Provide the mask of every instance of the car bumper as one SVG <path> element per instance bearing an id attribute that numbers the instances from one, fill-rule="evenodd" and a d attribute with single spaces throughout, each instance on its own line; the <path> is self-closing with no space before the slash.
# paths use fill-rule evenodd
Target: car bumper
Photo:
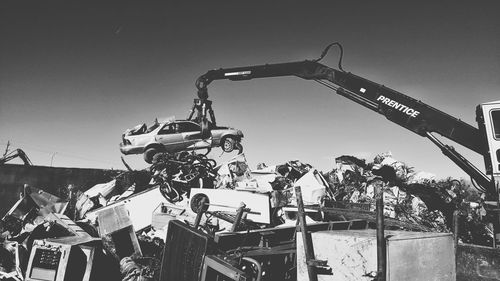
<path id="1" fill-rule="evenodd" d="M 121 153 L 126 155 L 133 154 L 142 154 L 144 151 L 144 147 L 140 146 L 124 145 L 122 142 L 120 145 L 120 149 Z"/>

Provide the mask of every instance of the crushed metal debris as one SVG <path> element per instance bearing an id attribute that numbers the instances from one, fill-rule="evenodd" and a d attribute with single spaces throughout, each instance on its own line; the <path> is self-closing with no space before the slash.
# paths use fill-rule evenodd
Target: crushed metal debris
<path id="1" fill-rule="evenodd" d="M 436 180 L 432 174 L 415 171 L 404 163 L 394 159 L 390 153 L 380 154 L 371 162 L 351 156 L 338 157 L 332 170 L 325 173 L 320 172 L 311 165 L 296 160 L 271 166 L 260 163 L 255 170 L 251 170 L 244 154 L 240 154 L 222 165 L 200 153 L 157 153 L 147 170 L 124 172 L 111 181 L 97 185 L 64 200 L 34 187 L 26 187 L 21 199 L 15 203 L 1 221 L 0 280 L 56 280 L 54 276 L 68 276 L 72 280 L 112 280 L 187 280 L 178 276 L 188 276 L 186 272 L 166 271 L 178 262 L 164 259 L 174 251 L 184 251 L 188 255 L 206 255 L 205 262 L 193 258 L 191 268 L 179 265 L 178 270 L 191 271 L 198 276 L 209 276 L 211 267 L 222 264 L 230 271 L 253 278 L 260 275 L 261 280 L 295 280 L 295 234 L 299 210 L 295 190 L 298 185 L 301 189 L 301 200 L 305 205 L 305 220 L 309 228 L 317 230 L 374 228 L 375 190 L 377 185 L 382 186 L 386 229 L 434 232 L 450 232 L 453 228 L 454 213 L 459 212 L 465 219 L 460 220 L 461 234 L 459 238 L 462 242 L 489 245 L 492 240 L 491 229 L 480 222 L 485 213 L 482 198 L 462 180 Z M 189 234 L 192 245 L 181 245 Z"/>

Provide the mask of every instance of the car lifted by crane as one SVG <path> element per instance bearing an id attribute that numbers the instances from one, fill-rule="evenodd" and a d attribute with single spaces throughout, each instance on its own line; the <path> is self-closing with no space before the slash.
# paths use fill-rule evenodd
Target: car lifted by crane
<path id="1" fill-rule="evenodd" d="M 384 116 L 389 120 L 423 137 L 427 138 L 433 143 L 450 159 L 470 176 L 472 182 L 478 190 L 486 194 L 487 209 L 494 231 L 494 247 L 500 244 L 500 215 L 499 188 L 498 183 L 500 179 L 500 101 L 479 104 L 476 109 L 477 128 L 468 124 L 431 106 L 402 93 L 346 71 L 342 67 L 343 48 L 338 42 L 328 45 L 318 59 L 292 62 L 217 69 L 211 70 L 199 77 L 196 81 L 196 85 L 200 99 L 196 100 L 193 108 L 200 108 L 197 120 L 202 124 L 207 123 L 207 111 L 214 120 L 214 116 L 211 107 L 212 102 L 208 100 L 208 85 L 216 80 L 224 80 L 239 81 L 257 78 L 292 76 L 315 81 L 333 90 L 338 94 Z M 435 134 L 443 136 L 483 156 L 486 169 L 484 173 L 458 152 L 451 146 L 443 143 Z M 338 69 L 334 69 L 320 63 L 332 46 L 337 46 L 340 50 Z M 203 126 L 206 135 L 208 126 Z"/>

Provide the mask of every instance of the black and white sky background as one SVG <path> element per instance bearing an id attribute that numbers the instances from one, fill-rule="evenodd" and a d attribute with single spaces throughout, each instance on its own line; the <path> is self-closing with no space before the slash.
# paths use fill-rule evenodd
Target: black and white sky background
<path id="1" fill-rule="evenodd" d="M 195 96 L 194 80 L 209 69 L 293 61 L 315 58 L 329 42 L 340 41 L 345 49 L 344 66 L 346 70 L 397 90 L 427 103 L 475 126 L 475 106 L 480 103 L 500 99 L 500 29 L 499 4 L 495 1 L 245 1 L 0 1 L 0 147 L 4 148 L 7 141 L 26 151 L 35 164 L 73 167 L 122 168 L 118 146 L 123 131 L 137 124 L 174 115 L 179 118 L 185 118 Z M 334 157 L 349 154 L 372 160 L 377 153 L 391 151 L 395 157 L 416 168 L 442 176 L 466 176 L 431 143 L 313 82 L 291 77 L 262 79 L 240 82 L 216 81 L 209 88 L 218 123 L 236 127 L 244 131 L 245 154 L 252 167 L 261 161 L 270 165 L 297 158 L 325 171 L 332 168 Z M 146 166 L 141 156 L 127 156 L 125 160 L 138 169 Z M 457 144 L 458 149 L 481 167 L 483 159 Z M 336 67 L 336 52 L 332 51 L 323 63 Z M 221 160 L 219 150 L 213 150 L 213 158 Z"/>

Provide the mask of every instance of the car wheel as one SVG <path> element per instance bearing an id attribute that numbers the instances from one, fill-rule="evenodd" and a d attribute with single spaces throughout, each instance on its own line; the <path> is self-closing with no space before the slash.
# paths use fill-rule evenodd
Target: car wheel
<path id="1" fill-rule="evenodd" d="M 235 147 L 235 143 L 236 143 L 235 139 L 231 137 L 226 137 L 223 142 L 222 145 L 222 147 L 223 151 L 228 153 L 233 151 Z"/>
<path id="2" fill-rule="evenodd" d="M 155 148 L 150 148 L 146 150 L 143 155 L 145 162 L 149 163 L 147 164 L 152 164 L 153 159 L 154 155 L 155 155 L 160 152 Z"/>

